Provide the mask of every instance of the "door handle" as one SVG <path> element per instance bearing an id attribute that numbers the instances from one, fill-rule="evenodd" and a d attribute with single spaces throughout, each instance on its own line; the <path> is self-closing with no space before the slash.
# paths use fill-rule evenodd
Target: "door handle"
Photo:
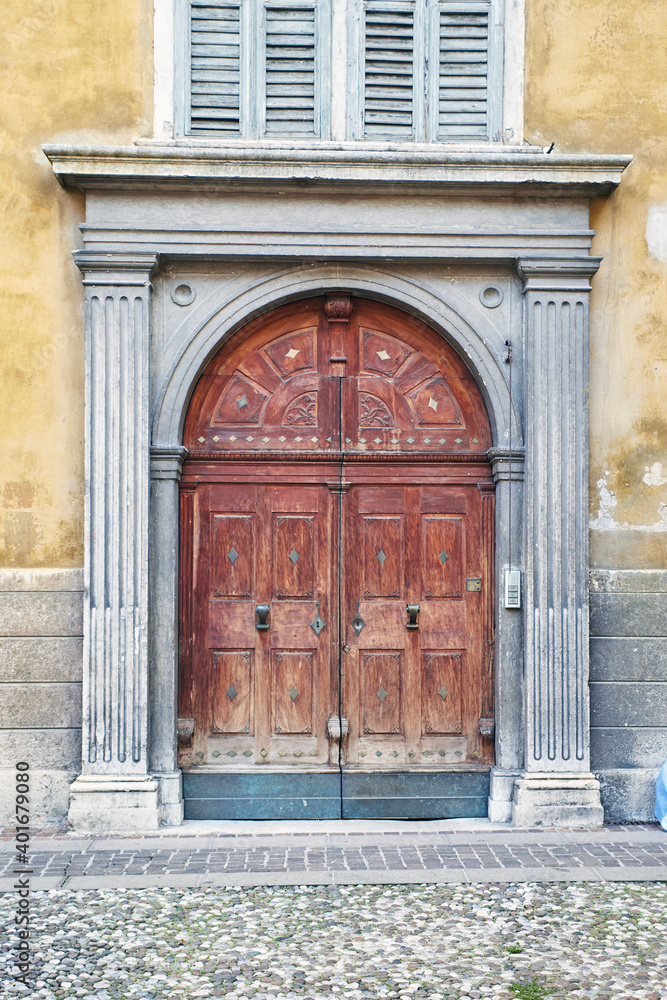
<path id="1" fill-rule="evenodd" d="M 268 630 L 270 626 L 267 620 L 270 613 L 270 604 L 257 604 L 255 611 L 259 619 L 256 625 L 256 629 L 262 631 Z"/>
<path id="2" fill-rule="evenodd" d="M 420 611 L 420 605 L 416 604 L 408 604 L 406 607 L 406 611 L 408 615 L 408 621 L 406 627 L 409 630 L 415 630 L 419 628 L 417 617 Z"/>

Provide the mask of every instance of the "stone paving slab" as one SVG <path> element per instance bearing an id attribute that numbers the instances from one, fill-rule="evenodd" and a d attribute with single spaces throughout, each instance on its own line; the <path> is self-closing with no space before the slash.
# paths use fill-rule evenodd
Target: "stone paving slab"
<path id="1" fill-rule="evenodd" d="M 215 885 L 404 884 L 467 881 L 667 881 L 667 836 L 658 825 L 583 831 L 521 830 L 477 824 L 468 832 L 441 826 L 424 832 L 424 824 L 393 824 L 389 827 L 358 823 L 352 835 L 341 835 L 338 825 L 310 826 L 312 833 L 291 832 L 272 823 L 276 832 L 268 834 L 262 824 L 255 824 L 256 836 L 250 836 L 248 824 L 240 824 L 241 835 L 212 836 L 210 829 L 184 837 L 169 833 L 130 837 L 46 838 L 36 836 L 31 843 L 30 865 L 32 889 L 174 886 L 197 887 L 213 879 Z M 16 864 L 12 846 L 4 843 L 0 858 L 0 891 L 14 890 Z"/>

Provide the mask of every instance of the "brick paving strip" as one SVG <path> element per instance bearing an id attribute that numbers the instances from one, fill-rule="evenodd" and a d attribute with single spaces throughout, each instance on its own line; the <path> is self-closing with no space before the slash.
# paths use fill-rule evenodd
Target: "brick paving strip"
<path id="1" fill-rule="evenodd" d="M 77 836 L 70 834 L 34 835 L 31 844 L 32 890 L 63 888 L 76 889 L 225 886 L 447 883 L 457 882 L 644 881 L 667 881 L 667 836 L 656 823 L 607 827 L 602 830 L 519 830 L 477 821 L 467 829 L 445 821 L 429 823 L 317 823 L 301 824 L 221 823 L 213 825 L 195 824 L 132 837 Z M 13 848 L 5 835 L 0 841 L 0 891 L 12 890 L 15 882 Z"/>

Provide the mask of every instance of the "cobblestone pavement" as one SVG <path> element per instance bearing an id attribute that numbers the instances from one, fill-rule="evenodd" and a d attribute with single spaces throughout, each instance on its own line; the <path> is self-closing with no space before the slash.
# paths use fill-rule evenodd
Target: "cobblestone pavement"
<path id="1" fill-rule="evenodd" d="M 212 882 L 216 884 L 345 883 L 379 881 L 431 882 L 435 881 L 573 879 L 592 881 L 632 879 L 667 880 L 667 836 L 656 826 L 618 828 L 601 831 L 519 831 L 506 828 L 459 832 L 413 829 L 407 824 L 399 830 L 352 832 L 315 832 L 298 834 L 210 835 L 45 840 L 38 838 L 32 841 L 30 858 L 33 888 L 80 888 L 173 886 L 192 887 Z M 0 889 L 12 889 L 14 861 L 12 844 L 0 844 Z"/>
<path id="2" fill-rule="evenodd" d="M 330 1000 L 335 997 L 357 1000 L 461 1000 L 480 997 L 501 1000 L 596 998 L 608 1000 L 663 1000 L 667 993 L 667 884 L 636 882 L 632 883 L 525 883 L 462 885 L 404 885 L 239 887 L 186 889 L 57 890 L 35 893 L 32 899 L 33 972 L 29 989 L 12 978 L 14 900 L 9 892 L 0 896 L 0 919 L 11 930 L 2 955 L 6 974 L 2 996 L 30 995 L 45 1000 L 64 997 L 94 1000 L 224 997 L 228 1000 Z"/>

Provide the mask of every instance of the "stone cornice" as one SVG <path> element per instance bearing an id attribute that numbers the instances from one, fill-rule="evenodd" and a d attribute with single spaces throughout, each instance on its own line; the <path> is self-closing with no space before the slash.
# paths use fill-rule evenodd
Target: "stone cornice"
<path id="1" fill-rule="evenodd" d="M 45 145 L 43 149 L 62 185 L 80 190 L 101 189 L 152 189 L 164 187 L 182 189 L 209 187 L 306 186 L 372 190 L 378 194 L 394 185 L 419 191 L 437 190 L 467 193 L 547 193 L 551 196 L 597 196 L 608 193 L 619 184 L 623 170 L 631 161 L 631 156 L 549 154 L 534 147 L 503 147 L 455 148 L 437 145 L 382 145 L 361 143 L 319 144 L 303 148 L 287 144 L 259 143 L 200 145 L 189 143 L 156 144 L 145 142 L 126 147 L 96 147 Z"/>

